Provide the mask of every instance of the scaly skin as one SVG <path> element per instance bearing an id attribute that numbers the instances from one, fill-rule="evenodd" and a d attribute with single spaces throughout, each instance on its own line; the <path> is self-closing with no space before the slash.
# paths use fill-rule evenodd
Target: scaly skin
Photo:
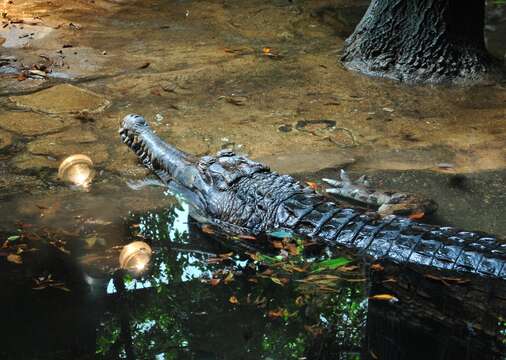
<path id="1" fill-rule="evenodd" d="M 440 269 L 460 271 L 506 279 L 506 244 L 499 242 L 495 237 L 474 232 L 461 231 L 448 227 L 438 227 L 415 222 L 406 218 L 392 215 L 380 218 L 360 210 L 341 207 L 289 176 L 271 172 L 268 167 L 226 150 L 218 153 L 215 157 L 206 156 L 198 160 L 174 148 L 156 136 L 142 117 L 137 115 L 129 115 L 124 118 L 120 132 L 121 138 L 139 157 L 145 166 L 152 170 L 169 188 L 190 204 L 192 216 L 199 221 L 211 223 L 229 233 L 257 235 L 267 231 L 281 229 L 331 245 L 336 245 L 356 250 L 359 254 L 368 255 L 376 259 L 384 258 L 400 263 L 411 263 Z"/>

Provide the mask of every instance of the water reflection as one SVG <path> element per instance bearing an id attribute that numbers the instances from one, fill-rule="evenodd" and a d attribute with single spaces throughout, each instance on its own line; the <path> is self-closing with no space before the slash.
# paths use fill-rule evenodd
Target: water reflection
<path id="1" fill-rule="evenodd" d="M 122 250 L 119 257 L 119 267 L 126 270 L 135 276 L 139 276 L 147 270 L 148 265 L 151 261 L 152 253 L 151 247 L 146 243 L 142 241 L 135 241 L 126 245 Z"/>
<path id="2" fill-rule="evenodd" d="M 117 276 L 91 295 L 78 283 L 63 279 L 71 292 L 52 290 L 37 293 L 20 285 L 3 286 L 8 290 L 0 300 L 6 323 L 13 324 L 1 337 L 9 340 L 0 349 L 0 358 L 55 358 L 58 353 L 72 358 L 261 359 L 470 359 L 504 359 L 506 299 L 506 287 L 500 283 L 481 283 L 475 278 L 469 283 L 442 282 L 414 269 L 398 268 L 391 264 L 383 264 L 383 269 L 369 270 L 356 260 L 352 264 L 367 282 L 336 281 L 335 276 L 344 277 L 342 272 L 320 274 L 320 279 L 329 280 L 325 286 L 311 286 L 299 280 L 318 275 L 310 272 L 285 274 L 286 282 L 275 281 L 273 277 L 279 269 L 266 263 L 261 264 L 240 252 L 230 253 L 229 249 L 198 230 L 196 224 L 187 222 L 188 207 L 175 206 L 163 210 L 131 215 L 126 221 L 132 243 L 142 237 L 153 249 L 149 271 L 134 279 L 131 275 Z M 396 303 L 372 300 L 374 294 L 389 294 L 399 299 Z M 47 339 L 48 319 L 51 319 L 52 337 Z M 210 280 L 220 278 L 217 284 Z M 76 273 L 75 268 L 66 273 Z"/>

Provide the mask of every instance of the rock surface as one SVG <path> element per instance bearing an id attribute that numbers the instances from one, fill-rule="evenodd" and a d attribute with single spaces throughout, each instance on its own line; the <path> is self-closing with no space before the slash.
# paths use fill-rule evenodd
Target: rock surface
<path id="1" fill-rule="evenodd" d="M 12 144 L 12 135 L 9 133 L 5 131 L 0 130 L 0 150 L 6 148 Z"/>
<path id="2" fill-rule="evenodd" d="M 69 84 L 61 84 L 37 92 L 33 94 L 9 97 L 19 107 L 51 114 L 71 113 L 86 112 L 90 113 L 99 112 L 105 109 L 111 103 L 105 97 L 85 89 L 80 88 Z"/>
<path id="3" fill-rule="evenodd" d="M 57 132 L 77 122 L 76 121 L 69 119 L 50 116 L 32 112 L 8 112 L 0 114 L 0 128 L 2 128 L 21 135 L 31 136 Z"/>
<path id="4" fill-rule="evenodd" d="M 77 129 L 72 129 L 72 130 L 59 134 L 54 134 L 46 136 L 30 142 L 27 146 L 28 151 L 34 155 L 42 155 L 54 157 L 60 161 L 68 156 L 81 153 L 90 156 L 90 157 L 94 163 L 101 163 L 105 161 L 109 158 L 107 147 L 105 144 L 97 143 L 98 138 L 94 133 Z"/>

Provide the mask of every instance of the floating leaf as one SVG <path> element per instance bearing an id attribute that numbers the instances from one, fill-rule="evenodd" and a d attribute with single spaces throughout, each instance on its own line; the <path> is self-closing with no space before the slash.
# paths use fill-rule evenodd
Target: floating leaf
<path id="1" fill-rule="evenodd" d="M 314 182 L 306 181 L 306 184 L 312 189 L 316 191 L 317 189 L 318 191 L 318 184 Z"/>
<path id="2" fill-rule="evenodd" d="M 7 257 L 7 261 L 12 262 L 10 263 L 21 264 L 23 263 L 21 256 L 14 254 L 9 254 Z"/>
<path id="3" fill-rule="evenodd" d="M 375 263 L 370 266 L 370 269 L 374 271 L 383 271 L 384 269 L 384 268 L 381 264 Z"/>
<path id="4" fill-rule="evenodd" d="M 278 310 L 271 310 L 268 312 L 268 316 L 272 318 L 276 318 L 284 316 L 284 312 L 287 311 L 280 308 L 276 309 Z"/>
<path id="5" fill-rule="evenodd" d="M 387 301 L 393 303 L 398 302 L 399 300 L 399 299 L 392 295 L 388 294 L 380 294 L 369 297 L 369 299 L 374 300 L 383 301 Z"/>
<path id="6" fill-rule="evenodd" d="M 425 213 L 423 212 L 416 212 L 414 213 L 410 215 L 409 214 L 409 219 L 414 220 L 418 220 L 422 219 L 425 215 Z"/>
<path id="7" fill-rule="evenodd" d="M 312 266 L 316 269 L 312 272 L 317 272 L 322 271 L 328 269 L 332 270 L 345 265 L 349 264 L 352 260 L 342 257 L 338 257 L 340 258 L 329 259 L 318 262 Z"/>
<path id="8" fill-rule="evenodd" d="M 224 281 L 225 284 L 227 284 L 231 283 L 234 279 L 234 274 L 231 272 L 229 272 L 225 278 Z"/>

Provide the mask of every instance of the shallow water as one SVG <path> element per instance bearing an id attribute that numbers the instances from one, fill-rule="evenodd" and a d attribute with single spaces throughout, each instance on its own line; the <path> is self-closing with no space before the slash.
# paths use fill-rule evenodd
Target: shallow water
<path id="1" fill-rule="evenodd" d="M 417 192 L 437 200 L 440 205 L 437 215 L 426 221 L 506 236 L 506 93 L 505 82 L 464 88 L 410 87 L 349 72 L 337 62 L 343 43 L 366 8 L 368 1 L 104 1 L 17 1 L 0 5 L 5 15 L 0 33 L 0 245 L 11 238 L 0 250 L 0 302 L 2 317 L 0 359 L 118 358 L 197 359 L 504 359 L 505 331 L 504 285 L 473 278 L 470 284 L 384 263 L 384 270 L 374 272 L 364 259 L 354 259 L 350 271 L 326 271 L 323 278 L 310 278 L 310 270 L 300 272 L 246 256 L 243 244 L 220 243 L 194 228 L 188 229 L 185 210 L 175 210 L 176 200 L 154 187 L 133 191 L 124 182 L 148 175 L 117 136 L 118 121 L 129 112 L 142 113 L 163 138 L 186 151 L 202 156 L 228 147 L 308 182 L 334 176 L 344 166 L 354 178 L 366 172 L 374 185 L 390 189 Z M 126 290 L 118 295 L 112 280 L 117 265 L 117 247 L 142 237 L 156 249 L 151 271 L 140 281 L 126 279 Z M 57 167 L 66 156 L 83 152 L 93 160 L 97 174 L 89 192 L 74 191 L 57 178 Z M 504 9 L 489 4 L 486 37 L 490 52 L 500 59 L 506 51 Z M 284 259 L 302 268 L 326 259 L 352 256 L 309 247 L 303 254 Z M 370 299 L 386 293 L 399 301 Z M 232 248 L 232 259 L 214 260 Z M 270 249 L 266 252 L 275 257 L 280 249 Z M 210 277 L 221 280 L 214 287 Z"/>

